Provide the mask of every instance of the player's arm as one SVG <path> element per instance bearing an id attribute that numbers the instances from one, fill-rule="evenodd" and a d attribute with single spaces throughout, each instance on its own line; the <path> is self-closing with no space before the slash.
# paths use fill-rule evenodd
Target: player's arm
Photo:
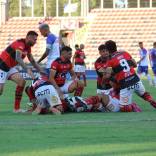
<path id="1" fill-rule="evenodd" d="M 76 54 L 75 53 L 72 59 L 72 65 L 74 66 Z"/>
<path id="2" fill-rule="evenodd" d="M 39 60 L 37 62 L 39 63 L 43 60 L 49 55 L 50 49 L 46 48 L 46 50 Z"/>
<path id="3" fill-rule="evenodd" d="M 55 80 L 56 70 L 52 69 L 50 69 L 49 81 L 54 87 L 58 93 L 61 99 L 64 99 L 63 93 L 62 92 L 57 84 Z"/>
<path id="4" fill-rule="evenodd" d="M 73 69 L 72 68 L 69 72 L 71 76 L 72 80 L 75 80 L 77 77 Z"/>
<path id="5" fill-rule="evenodd" d="M 44 73 L 43 69 L 37 64 L 33 57 L 31 53 L 28 53 L 27 56 L 29 60 L 33 66 L 33 67 L 37 69 L 37 71 L 41 72 L 39 73 Z"/>
<path id="6" fill-rule="evenodd" d="M 26 71 L 31 77 L 33 80 L 35 78 L 34 74 L 33 74 L 31 69 L 27 67 L 27 65 L 23 62 L 22 55 L 22 54 L 21 50 L 17 49 L 16 52 L 16 58 L 15 58 L 19 65 L 22 66 L 23 69 L 26 70 Z"/>
<path id="7" fill-rule="evenodd" d="M 137 61 L 136 63 L 135 59 L 132 58 L 131 60 L 134 68 L 137 67 Z"/>

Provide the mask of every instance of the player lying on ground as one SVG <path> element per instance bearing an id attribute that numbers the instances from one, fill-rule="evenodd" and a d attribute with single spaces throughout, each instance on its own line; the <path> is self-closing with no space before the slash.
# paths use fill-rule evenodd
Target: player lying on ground
<path id="1" fill-rule="evenodd" d="M 37 114 L 38 114 L 42 113 L 48 109 L 48 111 L 54 114 L 61 114 L 62 110 L 62 104 L 58 94 L 54 87 L 47 81 L 47 77 L 42 76 L 41 78 L 38 78 L 32 81 L 32 83 L 29 87 L 28 85 L 25 90 L 27 95 L 29 96 L 30 102 L 34 103 L 33 104 L 33 108 L 28 112 L 33 112 Z"/>
<path id="2" fill-rule="evenodd" d="M 62 112 L 66 113 L 67 112 L 119 112 L 120 110 L 120 108 L 118 96 L 115 91 L 112 91 L 112 96 L 108 95 L 101 95 L 91 96 L 86 98 L 78 97 L 80 96 L 69 97 L 65 99 L 66 103 L 63 102 L 61 105 L 60 102 L 60 100 L 59 100 L 55 90 L 51 85 L 45 83 L 45 81 L 42 85 L 42 82 L 39 78 L 34 84 L 26 88 L 26 92 L 30 99 L 33 103 L 33 107 L 31 111 L 34 111 L 38 113 L 46 113 L 51 112 L 55 114 L 59 114 Z M 136 112 L 140 112 L 142 110 L 134 103 L 135 104 L 131 105 L 132 109 L 132 111 Z M 51 92 L 47 91 L 49 90 L 53 90 Z M 59 101 L 57 104 L 56 101 L 58 101 Z M 53 107 L 49 107 L 49 105 L 51 106 Z M 55 96 L 55 101 L 54 99 Z M 51 100 L 50 102 L 48 101 Z M 54 102 L 53 104 L 51 103 Z M 53 100 L 52 98 L 53 96 Z"/>

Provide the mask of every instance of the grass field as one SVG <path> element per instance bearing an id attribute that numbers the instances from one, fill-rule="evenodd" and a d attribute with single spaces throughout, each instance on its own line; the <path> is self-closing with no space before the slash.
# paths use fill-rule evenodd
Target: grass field
<path id="1" fill-rule="evenodd" d="M 50 115 L 30 115 L 16 114 L 12 113 L 13 107 L 15 85 L 11 82 L 7 82 L 4 93 L 0 98 L 0 156 L 156 156 L 156 110 L 141 99 L 135 96 L 133 97 L 144 111 L 140 113 L 85 113 L 75 114 L 71 113 L 58 116 Z M 85 91 L 84 96 L 92 95 L 96 92 L 95 88 L 96 84 L 95 81 L 90 81 Z M 148 91 L 150 91 L 154 97 L 155 96 L 156 88 L 147 86 L 147 81 L 143 81 Z M 24 95 L 22 103 L 22 107 L 25 108 L 26 103 L 29 99 Z"/>

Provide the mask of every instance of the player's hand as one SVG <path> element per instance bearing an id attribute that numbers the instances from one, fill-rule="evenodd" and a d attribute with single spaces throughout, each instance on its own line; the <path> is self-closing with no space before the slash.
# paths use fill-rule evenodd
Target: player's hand
<path id="1" fill-rule="evenodd" d="M 57 89 L 57 91 L 61 100 L 65 99 L 64 98 L 64 95 L 60 89 Z"/>
<path id="2" fill-rule="evenodd" d="M 103 73 L 105 72 L 104 68 L 101 67 L 98 71 L 98 72 Z"/>
<path id="3" fill-rule="evenodd" d="M 42 67 L 39 72 L 40 72 L 41 75 L 46 75 L 46 73 L 44 69 Z"/>
<path id="4" fill-rule="evenodd" d="M 27 72 L 33 80 L 34 78 L 35 80 L 35 77 L 31 69 L 32 68 L 27 68 Z"/>

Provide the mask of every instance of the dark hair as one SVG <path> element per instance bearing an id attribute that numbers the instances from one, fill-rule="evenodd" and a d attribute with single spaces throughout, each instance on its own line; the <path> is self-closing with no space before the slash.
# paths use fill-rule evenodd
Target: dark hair
<path id="1" fill-rule="evenodd" d="M 156 46 L 156 42 L 155 43 L 154 41 L 153 46 Z"/>
<path id="2" fill-rule="evenodd" d="M 99 51 L 106 49 L 104 44 L 101 44 L 98 48 Z"/>
<path id="3" fill-rule="evenodd" d="M 116 42 L 111 40 L 107 41 L 105 43 L 105 48 L 111 53 L 118 51 L 117 50 Z"/>
<path id="4" fill-rule="evenodd" d="M 143 42 L 139 42 L 139 44 L 143 44 Z"/>
<path id="5" fill-rule="evenodd" d="M 75 44 L 75 48 L 79 48 L 79 45 L 77 44 Z"/>
<path id="6" fill-rule="evenodd" d="M 38 36 L 38 33 L 34 31 L 29 31 L 26 36 L 32 35 L 33 36 Z"/>
<path id="7" fill-rule="evenodd" d="M 65 51 L 69 52 L 73 50 L 68 46 L 64 46 L 61 50 L 61 54 L 64 50 Z"/>

